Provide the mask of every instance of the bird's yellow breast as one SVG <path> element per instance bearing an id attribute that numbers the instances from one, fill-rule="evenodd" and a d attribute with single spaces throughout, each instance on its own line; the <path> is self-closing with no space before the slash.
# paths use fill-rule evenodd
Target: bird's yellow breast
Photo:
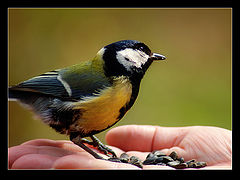
<path id="1" fill-rule="evenodd" d="M 80 131 L 86 133 L 93 131 L 100 131 L 114 124 L 118 119 L 120 112 L 119 110 L 127 104 L 130 100 L 132 92 L 132 86 L 129 80 L 122 76 L 115 79 L 112 87 L 109 87 L 101 91 L 98 96 L 91 97 L 87 97 L 84 101 L 76 102 L 74 109 L 79 109 L 81 113 L 80 117 L 75 123 L 71 125 L 70 129 L 75 129 L 76 131 Z"/>

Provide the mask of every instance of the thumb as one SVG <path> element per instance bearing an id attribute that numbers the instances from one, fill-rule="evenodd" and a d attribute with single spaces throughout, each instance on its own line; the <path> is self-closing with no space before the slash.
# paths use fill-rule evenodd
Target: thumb
<path id="1" fill-rule="evenodd" d="M 141 151 L 150 152 L 154 150 L 165 149 L 171 148 L 175 146 L 177 147 L 183 138 L 185 136 L 187 127 L 165 127 L 145 125 L 124 125 L 126 126 L 121 126 L 111 129 L 106 135 L 106 140 L 109 145 L 118 147 L 119 148 L 125 151 Z"/>

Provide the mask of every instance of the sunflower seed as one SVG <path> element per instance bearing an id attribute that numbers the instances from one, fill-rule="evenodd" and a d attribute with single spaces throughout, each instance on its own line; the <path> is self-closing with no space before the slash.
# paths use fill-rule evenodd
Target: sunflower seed
<path id="1" fill-rule="evenodd" d="M 174 150 L 173 153 L 172 151 L 170 155 L 169 155 L 173 160 L 177 160 L 178 158 L 178 156 L 176 152 Z"/>
<path id="2" fill-rule="evenodd" d="M 141 161 L 138 157 L 134 156 L 131 156 L 130 159 L 129 163 L 139 167 L 142 168 L 143 166 L 142 162 Z"/>
<path id="3" fill-rule="evenodd" d="M 120 156 L 120 158 L 121 162 L 128 163 L 130 159 L 129 155 L 125 154 L 127 153 L 122 153 Z"/>

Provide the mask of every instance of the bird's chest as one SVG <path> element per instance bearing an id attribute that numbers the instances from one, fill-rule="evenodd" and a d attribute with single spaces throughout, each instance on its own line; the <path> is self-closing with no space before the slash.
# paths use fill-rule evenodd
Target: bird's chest
<path id="1" fill-rule="evenodd" d="M 120 109 L 124 107 L 130 100 L 132 93 L 132 86 L 129 80 L 122 77 L 115 80 L 112 87 L 109 87 L 101 91 L 98 96 L 91 97 L 87 98 L 83 101 L 77 102 L 75 108 L 80 110 L 81 114 L 74 124 L 72 124 L 70 128 L 83 133 L 86 134 L 92 131 L 100 131 L 109 127 L 118 121 L 118 118 L 120 114 Z"/>

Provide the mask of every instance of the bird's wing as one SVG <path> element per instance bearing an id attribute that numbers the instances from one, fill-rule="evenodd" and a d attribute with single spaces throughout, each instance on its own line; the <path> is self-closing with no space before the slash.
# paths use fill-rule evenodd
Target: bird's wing
<path id="1" fill-rule="evenodd" d="M 75 100 L 79 100 L 87 96 L 91 96 L 95 94 L 104 88 L 110 86 L 110 82 L 104 75 L 101 71 L 98 71 L 91 66 L 91 62 L 87 62 L 89 63 L 84 63 L 67 68 L 58 70 L 51 71 L 38 76 L 23 82 L 15 86 L 9 87 L 9 94 L 10 98 L 14 98 L 18 99 L 16 92 L 20 92 L 27 95 L 27 92 L 34 92 L 57 97 L 64 99 Z"/>

